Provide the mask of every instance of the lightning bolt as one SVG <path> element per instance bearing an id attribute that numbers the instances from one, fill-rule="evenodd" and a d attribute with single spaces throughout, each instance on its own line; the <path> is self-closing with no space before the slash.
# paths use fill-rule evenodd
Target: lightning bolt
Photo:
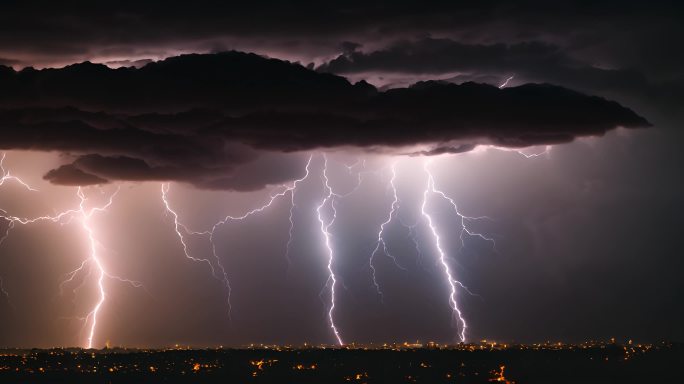
<path id="1" fill-rule="evenodd" d="M 546 145 L 544 150 L 540 152 L 534 153 L 527 153 L 523 152 L 520 150 L 516 150 L 517 153 L 525 157 L 526 158 L 532 158 L 536 157 L 550 153 L 552 146 L 550 145 Z"/>
<path id="2" fill-rule="evenodd" d="M 428 176 L 428 180 L 426 188 L 423 195 L 423 201 L 421 207 L 422 214 L 426 219 L 434 239 L 436 248 L 438 252 L 439 261 L 442 266 L 450 288 L 449 301 L 454 317 L 458 319 L 462 326 L 459 335 L 461 342 L 465 342 L 465 332 L 467 328 L 467 324 L 458 305 L 456 298 L 456 289 L 455 280 L 452 275 L 450 268 L 446 260 L 446 255 L 441 246 L 440 241 L 440 237 L 434 224 L 431 215 L 426 211 L 426 207 L 429 193 L 435 193 L 434 179 L 427 166 L 427 162 L 426 161 L 424 168 Z"/>
<path id="3" fill-rule="evenodd" d="M 7 215 L 4 210 L 0 217 L 8 222 L 8 228 L 13 228 L 15 224 L 26 225 L 42 221 L 49 221 L 62 224 L 68 223 L 75 218 L 79 219 L 82 228 L 88 239 L 89 249 L 89 257 L 82 262 L 76 269 L 66 274 L 67 278 L 60 285 L 60 292 L 64 284 L 72 281 L 81 272 L 85 271 L 86 267 L 95 267 L 97 275 L 97 285 L 99 297 L 96 303 L 83 319 L 86 327 L 89 323 L 86 347 L 92 348 L 95 340 L 99 313 L 106 300 L 107 295 L 105 287 L 105 278 L 113 279 L 130 284 L 136 288 L 145 287 L 139 282 L 126 279 L 110 274 L 106 269 L 98 253 L 101 244 L 96 239 L 95 231 L 91 225 L 90 220 L 94 214 L 106 211 L 113 203 L 114 198 L 119 190 L 117 189 L 109 198 L 105 205 L 88 209 L 85 205 L 87 200 L 82 188 L 78 186 L 76 194 L 80 201 L 78 209 L 69 209 L 52 216 L 41 216 L 33 218 L 24 218 Z M 9 180 L 13 180 L 19 183 L 32 192 L 36 190 L 20 179 L 11 175 L 2 168 L 3 174 L 2 182 Z M 9 229 L 3 238 L 7 237 Z"/>
<path id="4" fill-rule="evenodd" d="M 10 174 L 11 173 L 4 168 L 4 161 L 6 157 L 6 153 L 3 153 L 0 159 L 0 171 L 2 172 L 2 176 L 0 179 L 0 187 L 7 181 L 13 181 L 21 185 L 25 188 L 30 191 L 38 191 L 32 187 L 19 178 Z"/>
<path id="5" fill-rule="evenodd" d="M 395 183 L 396 175 L 396 164 L 392 164 L 391 169 L 392 175 L 389 183 L 392 193 L 393 199 L 390 207 L 390 211 L 387 218 L 380 226 L 377 238 L 376 246 L 369 259 L 369 265 L 371 270 L 372 280 L 377 293 L 380 297 L 380 301 L 384 303 L 384 295 L 377 280 L 376 273 L 376 269 L 373 262 L 381 246 L 385 255 L 392 259 L 395 265 L 400 269 L 405 270 L 397 261 L 395 257 L 389 252 L 384 237 L 385 227 L 391 223 L 397 213 L 399 204 L 399 200 Z"/>
<path id="6" fill-rule="evenodd" d="M 514 75 L 513 75 L 509 77 L 498 87 L 501 89 L 505 88 L 508 84 L 514 77 Z"/>
<path id="7" fill-rule="evenodd" d="M 161 197 L 166 210 L 173 217 L 174 229 L 179 239 L 183 249 L 185 257 L 194 262 L 205 262 L 210 267 L 213 276 L 216 276 L 214 267 L 209 259 L 197 258 L 192 256 L 189 251 L 188 246 L 183 233 L 190 235 L 206 235 L 208 232 L 199 232 L 193 231 L 179 221 L 179 216 L 175 210 L 171 206 L 168 197 L 170 186 L 167 182 L 166 183 L 161 184 Z"/>
<path id="8" fill-rule="evenodd" d="M 320 225 L 320 229 L 323 236 L 328 258 L 327 267 L 329 275 L 326 284 L 330 286 L 330 303 L 328 311 L 328 319 L 329 325 L 332 330 L 337 341 L 340 346 L 344 344 L 336 325 L 334 321 L 335 299 L 335 291 L 337 280 L 333 269 L 334 253 L 330 241 L 331 237 L 330 228 L 336 220 L 337 212 L 335 206 L 335 199 L 344 196 L 335 193 L 330 186 L 327 172 L 328 160 L 324 154 L 324 166 L 322 176 L 324 183 L 324 190 L 326 194 L 316 210 Z M 326 221 L 323 217 L 322 210 L 329 202 L 331 217 Z"/>
<path id="9" fill-rule="evenodd" d="M 543 151 L 530 153 L 524 152 L 524 149 L 520 149 L 500 147 L 490 147 L 499 151 L 510 152 L 514 152 L 528 159 L 538 157 L 547 154 L 549 154 L 553 146 L 551 145 L 545 145 Z"/>
<path id="10" fill-rule="evenodd" d="M 18 183 L 26 189 L 30 191 L 38 191 L 16 176 L 11 175 L 9 171 L 5 169 L 4 162 L 6 157 L 6 153 L 3 153 L 0 159 L 0 172 L 2 172 L 2 177 L 0 177 L 0 186 L 2 186 L 9 181 Z M 14 227 L 14 220 L 9 219 L 6 215 L 8 213 L 4 210 L 0 209 L 3 215 L 0 216 L 7 221 L 7 227 L 4 234 L 0 239 L 0 246 L 4 241 L 8 237 L 10 232 Z M 6 297 L 10 297 L 3 287 L 2 292 Z"/>
<path id="11" fill-rule="evenodd" d="M 200 232 L 191 230 L 185 225 L 180 222 L 178 213 L 172 209 L 168 198 L 168 194 L 170 186 L 169 183 L 161 184 L 161 194 L 163 203 L 167 212 L 173 217 L 174 229 L 182 246 L 185 257 L 194 262 L 202 262 L 207 263 L 211 271 L 212 276 L 220 280 L 227 290 L 227 313 L 230 319 L 232 307 L 230 299 L 232 290 L 227 273 L 216 252 L 213 240 L 213 230 Z M 212 252 L 217 266 L 220 270 L 222 275 L 221 278 L 218 277 L 213 263 L 208 258 L 200 258 L 192 256 L 189 250 L 188 245 L 183 233 L 190 235 L 198 235 L 209 236 L 209 240 L 212 247 Z"/>
<path id="12" fill-rule="evenodd" d="M 88 236 L 89 256 L 76 269 L 66 274 L 66 279 L 60 283 L 60 294 L 64 285 L 72 281 L 81 272 L 85 271 L 86 267 L 94 266 L 97 272 L 97 285 L 99 293 L 99 299 L 84 318 L 84 327 L 89 324 L 86 347 L 92 348 L 96 334 L 98 315 L 107 297 L 104 281 L 106 278 L 113 279 L 130 284 L 137 288 L 144 288 L 142 283 L 110 274 L 106 269 L 97 251 L 103 246 L 96 239 L 95 232 L 90 223 L 91 217 L 96 213 L 105 212 L 113 203 L 114 198 L 120 190 L 118 189 L 111 195 L 104 206 L 87 209 L 85 205 L 87 200 L 82 188 L 78 186 L 76 194 L 80 201 L 78 209 L 69 209 L 51 216 L 47 215 L 31 218 L 25 218 L 8 215 L 6 211 L 0 209 L 0 217 L 8 222 L 7 230 L 0 240 L 0 245 L 8 236 L 10 231 L 16 224 L 25 225 L 43 221 L 49 221 L 55 223 L 65 224 L 70 222 L 75 218 L 79 219 L 84 233 Z M 10 174 L 3 165 L 6 156 L 3 152 L 0 162 L 0 170 L 2 174 L 0 181 L 0 187 L 7 181 L 14 181 L 30 191 L 38 191 L 19 178 Z M 8 292 L 0 285 L 1 290 L 4 296 L 9 297 Z"/>
<path id="13" fill-rule="evenodd" d="M 338 280 L 333 268 L 335 260 L 334 253 L 331 243 L 331 239 L 332 235 L 330 229 L 337 218 L 336 202 L 353 194 L 360 188 L 363 179 L 361 170 L 357 174 L 357 184 L 348 192 L 343 194 L 334 192 L 330 184 L 330 180 L 328 174 L 328 160 L 327 155 L 323 153 L 324 164 L 321 177 L 323 181 L 324 191 L 325 195 L 316 209 L 317 216 L 320 226 L 320 230 L 323 238 L 327 256 L 327 262 L 328 278 L 323 288 L 330 287 L 330 302 L 327 314 L 329 325 L 337 341 L 338 345 L 342 346 L 344 343 L 334 320 L 336 292 L 336 287 Z M 365 160 L 358 161 L 351 165 L 344 165 L 351 174 L 354 167 L 360 164 L 365 169 Z M 324 218 L 323 211 L 327 206 L 331 214 L 327 220 Z"/>
<path id="14" fill-rule="evenodd" d="M 96 282 L 99 295 L 98 300 L 85 317 L 81 318 L 84 322 L 85 327 L 89 324 L 86 348 L 93 348 L 98 322 L 98 315 L 107 298 L 107 294 L 105 286 L 105 279 L 111 279 L 126 283 L 136 288 L 144 288 L 143 284 L 137 281 L 127 279 L 108 273 L 98 252 L 103 247 L 96 237 L 95 231 L 91 225 L 90 219 L 97 213 L 106 212 L 112 205 L 115 197 L 118 193 L 119 189 L 110 195 L 108 201 L 102 206 L 86 209 L 87 198 L 82 188 L 78 187 L 76 193 L 80 201 L 78 210 L 68 210 L 53 216 L 45 216 L 29 220 L 27 222 L 19 221 L 23 224 L 27 224 L 36 221 L 47 220 L 58 222 L 68 215 L 70 220 L 75 217 L 79 219 L 82 228 L 88 239 L 89 249 L 89 257 L 86 259 L 75 269 L 66 274 L 67 278 L 60 284 L 60 292 L 64 285 L 71 281 L 88 267 L 87 275 L 91 274 L 91 268 L 95 268 L 97 276 Z"/>
<path id="15" fill-rule="evenodd" d="M 435 179 L 428 166 L 430 162 L 429 160 L 424 163 L 424 170 L 428 176 L 427 184 L 423 194 L 423 201 L 421 207 L 421 211 L 423 216 L 426 220 L 431 232 L 438 255 L 439 262 L 443 269 L 445 277 L 449 285 L 449 302 L 455 321 L 461 325 L 459 335 L 460 342 L 465 342 L 466 338 L 467 323 L 457 301 L 457 286 L 461 287 L 464 291 L 472 295 L 479 296 L 474 294 L 461 282 L 454 277 L 448 262 L 446 253 L 443 249 L 438 231 L 432 217 L 426 209 L 428 198 L 430 194 L 436 195 L 449 203 L 456 214 L 461 220 L 461 225 L 460 238 L 462 247 L 465 247 L 464 235 L 473 236 L 492 243 L 494 249 L 496 249 L 496 243 L 493 239 L 468 228 L 467 223 L 472 220 L 491 219 L 487 216 L 473 217 L 466 216 L 459 211 L 455 201 L 435 186 Z"/>
<path id="16" fill-rule="evenodd" d="M 436 194 L 448 202 L 451 206 L 454 212 L 460 218 L 461 224 L 460 238 L 462 247 L 465 247 L 465 243 L 464 234 L 471 236 L 477 237 L 485 241 L 492 243 L 493 249 L 496 250 L 496 244 L 495 240 L 481 233 L 472 230 L 468 228 L 467 223 L 468 221 L 479 220 L 494 220 L 487 216 L 470 217 L 465 215 L 460 212 L 455 201 L 440 190 L 436 189 L 433 176 L 427 169 L 427 164 L 425 168 L 429 176 L 429 182 L 430 192 Z"/>
<path id="17" fill-rule="evenodd" d="M 100 297 L 98 301 L 91 311 L 86 315 L 86 324 L 89 318 L 91 324 L 87 341 L 87 348 L 92 348 L 96 330 L 98 314 L 107 297 L 104 285 L 104 278 L 108 275 L 98 255 L 98 243 L 94 235 L 94 231 L 90 225 L 90 219 L 95 211 L 104 211 L 111 206 L 114 197 L 118 191 L 111 195 L 109 200 L 105 206 L 100 208 L 93 208 L 89 211 L 86 211 L 85 206 L 86 198 L 79 186 L 77 193 L 80 199 L 80 209 L 82 226 L 88 237 L 90 248 L 90 259 L 95 265 L 98 275 L 97 281 Z"/>
<path id="18" fill-rule="evenodd" d="M 231 311 L 230 295 L 232 291 L 226 270 L 223 265 L 217 251 L 214 240 L 215 232 L 223 225 L 232 221 L 241 221 L 264 211 L 270 207 L 280 198 L 289 195 L 291 203 L 289 221 L 290 221 L 289 234 L 289 238 L 286 247 L 286 259 L 290 265 L 289 250 L 292 239 L 294 224 L 294 211 L 296 207 L 295 198 L 295 193 L 299 184 L 308 178 L 310 173 L 310 167 L 312 156 L 309 156 L 305 169 L 305 175 L 302 177 L 293 181 L 291 185 L 281 185 L 283 189 L 279 192 L 272 194 L 266 203 L 239 216 L 228 215 L 214 224 L 211 229 L 203 231 L 195 231 L 188 228 L 187 226 L 180 222 L 178 213 L 172 209 L 168 199 L 169 183 L 162 184 L 161 190 L 163 202 L 166 210 L 174 218 L 174 229 L 182 245 L 185 257 L 194 262 L 204 262 L 208 264 L 214 277 L 218 278 L 214 265 L 209 259 L 203 258 L 198 258 L 191 255 L 184 234 L 191 235 L 207 236 L 211 246 L 212 256 L 217 266 L 221 273 L 220 279 L 227 289 L 227 304 L 229 318 Z"/>
<path id="19" fill-rule="evenodd" d="M 2 172 L 2 176 L 0 178 L 0 186 L 3 186 L 7 182 L 14 182 L 20 185 L 29 191 L 38 191 L 18 177 L 11 175 L 10 171 L 6 170 L 4 164 L 6 157 L 6 153 L 3 153 L 0 159 L 0 172 Z M 7 227 L 2 237 L 0 237 L 0 245 L 4 242 L 9 235 L 10 231 L 14 228 L 15 222 L 19 222 L 21 224 L 26 224 L 33 221 L 27 219 L 23 220 L 17 217 L 11 216 L 3 209 L 0 209 L 0 217 L 7 222 Z M 11 305 L 9 292 L 4 288 L 4 281 L 0 277 L 0 291 L 7 301 Z"/>

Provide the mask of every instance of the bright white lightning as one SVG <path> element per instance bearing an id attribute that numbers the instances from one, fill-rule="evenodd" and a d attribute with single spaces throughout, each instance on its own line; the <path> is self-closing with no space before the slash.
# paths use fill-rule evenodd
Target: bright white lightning
<path id="1" fill-rule="evenodd" d="M 547 154 L 549 154 L 551 150 L 552 146 L 550 145 L 546 145 L 544 151 L 535 153 L 526 153 L 521 151 L 523 150 L 516 150 L 517 153 L 527 158 L 532 158 Z"/>
<path id="2" fill-rule="evenodd" d="M 94 265 L 98 273 L 97 283 L 99 294 L 98 301 L 83 319 L 85 325 L 89 324 L 86 348 L 92 348 L 96 334 L 98 317 L 99 312 L 103 305 L 107 296 L 104 283 L 105 277 L 128 283 L 135 287 L 143 287 L 141 283 L 112 275 L 108 273 L 98 254 L 98 248 L 101 247 L 95 236 L 95 232 L 90 223 L 90 219 L 94 214 L 106 211 L 112 204 L 117 191 L 112 194 L 106 204 L 100 207 L 86 209 L 85 204 L 87 200 L 82 188 L 78 186 L 76 194 L 80 201 L 78 209 L 71 209 L 63 211 L 52 216 L 41 216 L 33 218 L 24 218 L 7 215 L 3 209 L 0 217 L 8 222 L 8 229 L 0 241 L 7 237 L 10 229 L 14 228 L 15 224 L 25 225 L 43 221 L 49 221 L 62 224 L 68 223 L 75 218 L 79 220 L 84 231 L 88 238 L 89 248 L 89 257 L 82 262 L 79 267 L 67 274 L 67 279 L 60 284 L 60 292 L 65 283 L 72 281 L 76 275 L 84 270 L 86 266 Z M 7 172 L 2 165 L 5 155 L 3 154 L 0 166 L 4 176 L 0 180 L 0 185 L 9 180 L 15 181 L 31 191 L 37 191 L 20 179 Z M 3 293 L 7 292 L 2 288 Z"/>
<path id="3" fill-rule="evenodd" d="M 427 166 L 427 162 L 426 161 L 424 168 L 428 176 L 427 185 L 423 195 L 423 201 L 421 207 L 421 211 L 427 222 L 433 236 L 438 254 L 439 261 L 442 266 L 450 288 L 449 301 L 454 318 L 457 318 L 461 325 L 459 336 L 460 342 L 465 342 L 465 333 L 467 328 L 467 324 L 458 305 L 456 298 L 456 283 L 446 258 L 446 254 L 441 246 L 440 237 L 434 224 L 431 215 L 427 212 L 426 207 L 428 199 L 428 195 L 431 193 L 435 193 L 434 179 Z"/>
<path id="4" fill-rule="evenodd" d="M 449 301 L 455 319 L 461 326 L 459 334 L 459 338 L 461 342 L 465 342 L 466 336 L 467 324 L 456 299 L 458 286 L 467 293 L 474 296 L 480 296 L 471 292 L 463 283 L 455 279 L 447 261 L 447 256 L 441 245 L 439 234 L 431 216 L 426 209 L 429 194 L 437 195 L 445 201 L 449 203 L 453 210 L 460 219 L 461 223 L 461 228 L 459 236 L 461 241 L 461 246 L 465 248 L 465 242 L 464 235 L 481 238 L 479 239 L 492 243 L 493 249 L 496 250 L 496 244 L 494 239 L 486 236 L 484 234 L 471 230 L 468 226 L 469 221 L 485 219 L 492 220 L 486 216 L 473 217 L 467 216 L 460 212 L 457 205 L 453 199 L 448 196 L 442 191 L 436 188 L 435 183 L 435 179 L 428 166 L 430 161 L 429 160 L 424 163 L 424 169 L 428 177 L 426 188 L 424 192 L 421 212 L 426 219 L 434 239 L 435 246 L 438 252 L 439 261 L 443 268 L 445 276 L 450 288 Z"/>
<path id="5" fill-rule="evenodd" d="M 99 275 L 97 280 L 97 284 L 99 289 L 100 297 L 94 308 L 90 311 L 86 317 L 86 323 L 88 318 L 91 318 L 91 325 L 87 341 L 87 348 L 92 348 L 97 324 L 97 316 L 99 311 L 106 299 L 106 294 L 103 282 L 106 275 L 106 271 L 101 262 L 97 252 L 97 242 L 94 236 L 94 232 L 90 225 L 89 220 L 95 210 L 94 208 L 87 214 L 84 206 L 86 199 L 80 187 L 78 189 L 78 195 L 81 200 L 80 207 L 82 225 L 88 236 L 90 248 L 90 258 L 94 263 L 97 269 Z M 101 210 L 107 209 L 112 204 L 114 193 L 108 202 Z"/>
<path id="6" fill-rule="evenodd" d="M 394 264 L 400 269 L 405 270 L 397 261 L 395 257 L 389 252 L 384 237 L 385 227 L 391 223 L 398 211 L 399 201 L 395 183 L 396 175 L 395 163 L 391 167 L 392 175 L 390 181 L 390 186 L 392 193 L 393 199 L 390 207 L 390 211 L 386 220 L 381 225 L 377 237 L 376 247 L 371 254 L 369 261 L 373 283 L 382 303 L 384 300 L 384 296 L 376 277 L 376 269 L 373 262 L 381 246 L 385 255 L 393 260 Z"/>
<path id="7" fill-rule="evenodd" d="M 184 224 L 180 223 L 178 215 L 171 207 L 168 198 L 168 194 L 170 185 L 167 183 L 161 185 L 161 195 L 166 211 L 172 215 L 174 220 L 174 229 L 182 245 L 185 257 L 194 262 L 206 262 L 210 268 L 213 276 L 216 276 L 214 267 L 210 260 L 193 257 L 188 250 L 188 246 L 182 232 L 189 234 L 204 234 L 206 233 L 192 231 L 187 228 Z"/>
<path id="8" fill-rule="evenodd" d="M 187 243 L 184 237 L 183 233 L 190 235 L 208 236 L 212 251 L 212 255 L 222 276 L 221 279 L 227 290 L 227 298 L 228 314 L 230 317 L 231 307 L 230 298 L 232 290 L 230 284 L 227 273 L 218 255 L 214 241 L 214 237 L 218 228 L 230 221 L 241 221 L 251 216 L 264 211 L 280 198 L 289 194 L 291 202 L 289 221 L 290 221 L 289 238 L 286 248 L 286 257 L 289 266 L 290 261 L 289 256 L 289 249 L 292 239 L 292 233 L 294 225 L 293 215 L 296 206 L 295 201 L 295 193 L 299 184 L 308 178 L 310 171 L 310 167 L 312 156 L 309 156 L 305 169 L 305 175 L 302 177 L 293 181 L 291 185 L 282 185 L 283 190 L 270 196 L 269 200 L 264 204 L 245 213 L 239 216 L 228 215 L 214 224 L 210 230 L 200 231 L 195 231 L 190 229 L 185 225 L 179 221 L 179 215 L 171 208 L 168 198 L 169 184 L 162 184 L 162 200 L 167 211 L 173 216 L 175 231 L 183 247 L 185 257 L 195 262 L 205 262 L 210 266 L 213 277 L 217 277 L 214 265 L 209 259 L 195 257 L 190 254 Z"/>
<path id="9" fill-rule="evenodd" d="M 212 228 L 208 233 L 214 233 L 218 227 L 230 221 L 241 221 L 255 214 L 262 212 L 268 208 L 279 198 L 289 194 L 294 195 L 297 185 L 307 179 L 309 175 L 309 170 L 312 158 L 310 155 L 305 168 L 305 174 L 302 178 L 294 180 L 293 185 L 283 185 L 283 190 L 275 194 L 271 195 L 267 203 L 257 208 L 251 210 L 239 216 L 228 215 L 223 219 L 214 224 Z"/>
<path id="10" fill-rule="evenodd" d="M 535 152 L 529 153 L 525 151 L 525 149 L 512 148 L 500 147 L 486 147 L 491 148 L 501 151 L 508 152 L 514 152 L 528 159 L 537 157 L 551 153 L 552 145 L 545 145 L 543 151 L 539 152 Z"/>
<path id="11" fill-rule="evenodd" d="M 331 328 L 337 341 L 340 346 L 344 344 L 336 325 L 334 321 L 335 299 L 335 291 L 337 280 L 333 269 L 334 253 L 330 241 L 331 235 L 329 230 L 335 221 L 337 213 L 335 206 L 335 198 L 344 197 L 344 195 L 336 194 L 332 189 L 329 183 L 329 179 L 327 173 L 327 156 L 324 155 L 324 165 L 322 177 L 324 182 L 324 188 L 326 195 L 318 206 L 316 211 L 317 213 L 321 231 L 324 238 L 324 244 L 326 248 L 328 257 L 327 267 L 329 275 L 327 283 L 330 283 L 330 305 L 328 311 L 328 321 Z M 326 221 L 323 217 L 322 210 L 329 202 L 331 213 L 331 218 Z"/>
<path id="12" fill-rule="evenodd" d="M 509 77 L 498 87 L 501 89 L 505 88 L 508 84 L 514 77 L 514 75 L 513 75 Z"/>
<path id="13" fill-rule="evenodd" d="M 103 247 L 96 238 L 95 231 L 91 225 L 90 220 L 94 214 L 104 212 L 110 208 L 119 189 L 111 194 L 107 202 L 103 206 L 87 209 L 85 205 L 87 200 L 82 188 L 78 186 L 77 193 L 80 201 L 78 210 L 64 211 L 71 215 L 70 219 L 75 217 L 79 219 L 82 227 L 88 238 L 89 248 L 89 257 L 82 262 L 79 267 L 67 274 L 67 279 L 60 284 L 60 291 L 64 284 L 72 280 L 79 272 L 83 271 L 86 266 L 95 267 L 97 275 L 97 285 L 99 293 L 99 298 L 94 306 L 83 319 L 86 325 L 90 323 L 87 339 L 86 348 L 93 348 L 97 327 L 98 319 L 98 315 L 105 302 L 107 295 L 104 282 L 106 278 L 115 280 L 129 284 L 136 288 L 145 288 L 140 282 L 123 278 L 109 273 L 106 269 L 99 255 L 98 250 Z M 60 214 L 54 217 L 61 219 L 64 215 Z"/>
<path id="14" fill-rule="evenodd" d="M 467 223 L 468 221 L 485 219 L 488 220 L 493 220 L 487 216 L 471 217 L 465 215 L 460 212 L 454 200 L 446 195 L 444 192 L 435 188 L 434 179 L 428 170 L 426 164 L 425 168 L 429 175 L 429 180 L 431 180 L 431 192 L 440 196 L 450 204 L 453 210 L 460 219 L 461 223 L 461 229 L 460 233 L 461 245 L 465 248 L 465 243 L 464 234 L 471 236 L 477 237 L 488 242 L 492 243 L 493 249 L 496 250 L 496 243 L 494 239 L 486 236 L 484 234 L 476 232 L 468 228 Z"/>

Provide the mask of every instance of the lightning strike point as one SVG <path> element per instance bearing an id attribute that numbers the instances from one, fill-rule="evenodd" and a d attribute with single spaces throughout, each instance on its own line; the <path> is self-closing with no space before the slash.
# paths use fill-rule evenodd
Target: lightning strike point
<path id="1" fill-rule="evenodd" d="M 456 281 L 453 276 L 447 261 L 447 256 L 440 243 L 440 238 L 431 215 L 427 212 L 426 207 L 429 193 L 437 193 L 435 189 L 433 176 L 429 170 L 428 165 L 429 161 L 424 162 L 424 169 L 428 176 L 427 184 L 423 194 L 423 201 L 421 207 L 421 211 L 427 222 L 433 236 L 438 255 L 439 262 L 442 265 L 445 276 L 450 288 L 449 297 L 449 302 L 454 318 L 462 325 L 458 335 L 461 342 L 465 342 L 466 339 L 465 334 L 467 328 L 467 324 L 463 316 L 456 299 L 457 292 L 456 289 Z"/>
<path id="2" fill-rule="evenodd" d="M 324 165 L 322 177 L 324 182 L 324 189 L 327 194 L 318 206 L 316 210 L 320 225 L 320 229 L 324 239 L 324 244 L 326 248 L 328 257 L 327 267 L 329 275 L 326 285 L 330 282 L 330 292 L 331 296 L 330 305 L 328 311 L 328 322 L 340 347 L 344 344 L 336 325 L 334 321 L 335 299 L 335 291 L 337 280 L 333 269 L 334 253 L 330 243 L 331 234 L 329 230 L 336 218 L 335 198 L 342 196 L 333 192 L 328 180 L 327 169 L 328 160 L 324 153 Z M 329 203 L 332 214 L 332 217 L 326 222 L 322 215 L 322 209 Z"/>
<path id="3" fill-rule="evenodd" d="M 84 328 L 89 324 L 86 344 L 86 348 L 92 348 L 95 340 L 98 321 L 98 315 L 106 299 L 107 295 L 104 282 L 105 278 L 111 278 L 128 283 L 135 287 L 145 287 L 139 282 L 126 279 L 108 273 L 98 254 L 98 248 L 102 247 L 96 239 L 94 230 L 91 225 L 90 220 L 94 214 L 107 211 L 113 203 L 114 197 L 118 194 L 119 189 L 110 195 L 108 200 L 103 206 L 86 209 L 87 198 L 82 187 L 77 187 L 76 194 L 79 200 L 78 209 L 71 209 L 60 212 L 52 216 L 47 215 L 31 218 L 24 218 L 8 215 L 5 210 L 0 209 L 0 218 L 8 222 L 6 231 L 0 240 L 0 245 L 8 236 L 10 231 L 17 224 L 26 225 L 44 221 L 62 224 L 69 223 L 76 218 L 80 221 L 81 227 L 88 238 L 89 256 L 74 270 L 66 274 L 66 279 L 59 284 L 60 295 L 63 291 L 64 285 L 73 280 L 87 266 L 97 268 L 97 284 L 99 296 L 98 300 L 86 316 L 81 318 L 84 322 Z M 0 159 L 0 170 L 2 174 L 0 181 L 0 187 L 7 181 L 17 182 L 29 191 L 38 191 L 19 178 L 10 174 L 4 167 L 5 153 Z M 3 295 L 7 294 L 0 282 L 0 289 Z"/>

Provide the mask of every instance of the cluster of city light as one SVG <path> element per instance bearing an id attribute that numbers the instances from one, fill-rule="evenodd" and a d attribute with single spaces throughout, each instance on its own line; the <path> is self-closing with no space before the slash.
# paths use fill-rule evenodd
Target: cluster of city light
<path id="1" fill-rule="evenodd" d="M 103 349 L 98 351 L 75 348 L 55 348 L 47 350 L 0 349 L 0 379 L 49 375 L 45 377 L 105 377 L 124 375 L 146 376 L 163 375 L 168 378 L 192 375 L 249 375 L 253 377 L 303 379 L 322 375 L 348 381 L 380 380 L 388 375 L 400 376 L 410 382 L 429 382 L 436 377 L 447 379 L 485 378 L 491 382 L 514 383 L 509 376 L 508 365 L 516 367 L 512 375 L 516 376 L 528 368 L 517 366 L 513 361 L 522 351 L 531 359 L 538 355 L 544 362 L 552 355 L 555 362 L 575 367 L 579 358 L 614 367 L 640 367 L 639 359 L 651 353 L 659 353 L 663 356 L 678 356 L 681 346 L 669 343 L 647 344 L 628 342 L 620 345 L 614 341 L 590 341 L 578 344 L 559 343 L 517 344 L 500 343 L 483 340 L 477 343 L 449 345 L 431 343 L 408 343 L 384 345 L 335 347 L 335 359 L 330 360 L 328 348 L 309 346 L 303 348 L 277 346 L 230 349 L 199 349 L 171 348 L 159 350 L 124 348 Z M 453 358 L 444 359 L 444 353 L 451 354 Z M 388 363 L 393 365 L 391 372 L 387 371 Z M 485 356 L 482 352 L 493 352 Z M 433 350 L 441 351 L 438 356 Z"/>

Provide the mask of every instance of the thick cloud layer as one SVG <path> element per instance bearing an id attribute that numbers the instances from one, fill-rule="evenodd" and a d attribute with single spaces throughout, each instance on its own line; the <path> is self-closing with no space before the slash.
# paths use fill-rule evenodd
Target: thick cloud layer
<path id="1" fill-rule="evenodd" d="M 409 0 L 402 1 L 288 2 L 266 0 L 257 2 L 227 2 L 211 0 L 196 0 L 191 5 L 184 1 L 145 2 L 128 0 L 101 2 L 75 0 L 66 5 L 59 2 L 40 0 L 3 1 L 0 24 L 7 33 L 0 33 L 0 57 L 13 65 L 55 65 L 95 59 L 121 65 L 143 59 L 166 57 L 189 52 L 206 52 L 235 48 L 273 54 L 279 53 L 299 56 L 310 60 L 339 53 L 339 44 L 344 41 L 360 42 L 371 49 L 396 39 L 430 35 L 453 38 L 464 43 L 511 43 L 527 41 L 555 42 L 573 55 L 593 59 L 604 64 L 646 69 L 653 74 L 681 73 L 681 53 L 671 49 L 682 45 L 681 20 L 683 7 L 679 1 L 600 0 L 588 2 L 549 3 L 541 0 L 504 1 L 496 0 L 472 2 Z"/>
<path id="2" fill-rule="evenodd" d="M 650 125 L 644 118 L 614 102 L 546 84 L 531 84 L 504 89 L 477 83 L 452 84 L 430 81 L 418 83 L 410 87 L 382 92 L 364 82 L 352 84 L 342 77 L 314 71 L 292 63 L 239 52 L 181 56 L 135 68 L 112 69 L 102 65 L 84 63 L 57 69 L 15 71 L 7 67 L 0 68 L 0 127 L 3 131 L 0 147 L 4 149 L 26 149 L 63 152 L 69 155 L 71 162 L 47 173 L 46 178 L 55 183 L 68 185 L 100 183 L 106 180 L 166 180 L 185 181 L 204 188 L 249 190 L 292 179 L 301 174 L 305 157 L 297 152 L 326 148 L 354 147 L 374 151 L 403 151 L 417 145 L 429 148 L 423 154 L 463 151 L 477 144 L 517 147 L 567 142 L 579 136 L 600 135 L 616 127 L 642 127 Z"/>
<path id="3" fill-rule="evenodd" d="M 680 104 L 672 102 L 684 96 L 684 82 L 680 79 L 669 79 L 665 81 L 652 81 L 641 71 L 631 68 L 607 68 L 572 57 L 560 45 L 535 41 L 530 42 L 483 44 L 465 43 L 447 38 L 427 38 L 398 41 L 376 50 L 362 51 L 359 44 L 348 44 L 349 48 L 342 54 L 318 67 L 317 70 L 356 77 L 367 77 L 375 73 L 385 79 L 400 78 L 412 79 L 421 76 L 437 76 L 451 82 L 461 83 L 469 80 L 500 84 L 510 77 L 515 77 L 514 83 L 535 82 L 548 82 L 592 93 L 598 92 L 602 94 L 631 99 L 648 99 L 659 104 L 660 109 L 678 109 Z M 386 86 L 395 86 L 388 79 Z"/>

